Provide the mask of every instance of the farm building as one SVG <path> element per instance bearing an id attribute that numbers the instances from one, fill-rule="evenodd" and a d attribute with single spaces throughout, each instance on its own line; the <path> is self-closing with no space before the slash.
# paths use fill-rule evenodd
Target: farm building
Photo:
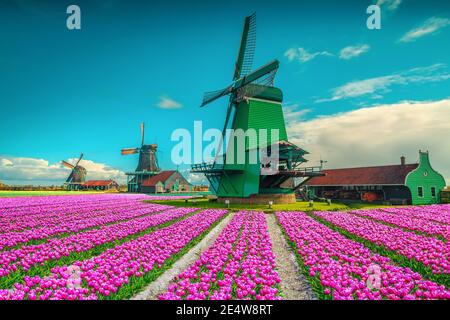
<path id="1" fill-rule="evenodd" d="M 118 191 L 119 187 L 118 183 L 113 180 L 90 180 L 85 182 L 81 185 L 81 189 L 84 190 L 100 190 L 104 191 L 105 190 L 109 190 L 114 189 Z"/>
<path id="2" fill-rule="evenodd" d="M 419 163 L 409 164 L 405 164 L 405 157 L 401 157 L 401 162 L 397 165 L 390 165 L 369 167 L 334 169 L 324 170 L 326 176 L 314 177 L 303 182 L 303 185 L 307 187 L 308 194 L 315 197 L 352 201 L 387 202 L 394 204 L 431 204 L 440 202 L 441 191 L 445 186 L 445 182 L 444 177 L 432 168 L 429 159 L 429 153 L 419 151 Z"/>
<path id="3" fill-rule="evenodd" d="M 141 192 L 146 193 L 155 193 L 178 192 L 184 192 L 191 191 L 192 187 L 191 185 L 178 170 L 169 170 L 167 171 L 163 171 L 149 178 L 144 180 L 141 185 Z"/>

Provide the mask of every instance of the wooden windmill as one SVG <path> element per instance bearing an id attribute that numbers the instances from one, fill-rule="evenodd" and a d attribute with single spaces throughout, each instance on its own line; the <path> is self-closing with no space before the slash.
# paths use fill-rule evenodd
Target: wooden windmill
<path id="1" fill-rule="evenodd" d="M 232 81 L 226 88 L 205 94 L 201 106 L 202 107 L 224 96 L 229 96 L 227 109 L 222 134 L 223 138 L 218 148 L 220 153 L 230 120 L 233 132 L 240 130 L 245 132 L 251 129 L 259 133 L 262 129 L 269 131 L 273 130 L 278 132 L 278 136 L 267 135 L 265 140 L 245 136 L 245 146 L 242 152 L 236 149 L 237 143 L 228 143 L 225 153 L 217 156 L 213 163 L 205 163 L 193 165 L 190 172 L 203 173 L 209 181 L 212 188 L 221 200 L 229 200 L 239 202 L 258 202 L 258 197 L 264 203 L 272 199 L 275 203 L 279 198 L 283 202 L 295 201 L 294 190 L 296 186 L 285 187 L 287 180 L 297 177 L 305 177 L 317 175 L 323 175 L 319 167 L 300 168 L 301 164 L 307 161 L 304 157 L 308 152 L 288 141 L 282 106 L 283 95 L 281 90 L 272 86 L 279 63 L 276 59 L 253 71 L 252 67 L 255 48 L 256 30 L 256 16 L 254 14 L 245 18 L 243 31 L 234 70 Z M 250 161 L 254 155 L 255 150 L 265 149 L 269 155 L 276 147 L 280 156 L 275 163 L 267 162 L 258 152 L 256 161 Z M 239 157 L 245 161 L 237 161 Z"/>
<path id="2" fill-rule="evenodd" d="M 76 190 L 80 189 L 80 186 L 84 183 L 86 178 L 87 170 L 79 164 L 81 160 L 83 157 L 83 153 L 81 153 L 81 154 L 75 165 L 73 165 L 63 160 L 61 162 L 64 166 L 70 169 L 71 169 L 71 171 L 69 175 L 64 184 L 65 188 L 69 190 Z"/>
<path id="3" fill-rule="evenodd" d="M 144 144 L 145 130 L 145 126 L 142 121 L 141 126 L 141 146 L 134 148 L 125 148 L 121 150 L 121 154 L 124 155 L 139 154 L 138 164 L 136 168 L 135 172 L 126 173 L 128 180 L 127 184 L 129 192 L 139 192 L 142 181 L 148 178 L 157 174 L 160 170 L 157 158 L 157 144 Z"/>

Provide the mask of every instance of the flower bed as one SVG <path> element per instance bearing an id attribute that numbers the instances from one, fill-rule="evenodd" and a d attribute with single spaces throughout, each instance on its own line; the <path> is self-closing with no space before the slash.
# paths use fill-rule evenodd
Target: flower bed
<path id="1" fill-rule="evenodd" d="M 97 246 L 123 239 L 131 235 L 139 233 L 147 229 L 170 221 L 184 216 L 197 210 L 196 208 L 174 208 L 161 213 L 137 218 L 111 225 L 103 226 L 98 229 L 91 230 L 74 234 L 63 238 L 53 238 L 42 244 L 25 246 L 13 250 L 0 252 L 0 285 L 3 281 L 5 276 L 12 272 L 17 271 L 19 267 L 26 272 L 30 267 L 38 265 L 50 260 L 57 260 L 62 257 L 77 253 L 85 252 Z"/>
<path id="2" fill-rule="evenodd" d="M 311 284 L 320 299 L 369 299 L 373 300 L 384 299 L 450 299 L 450 292 L 443 286 L 423 279 L 421 275 L 412 271 L 408 268 L 397 266 L 388 258 L 374 253 L 360 243 L 350 240 L 338 232 L 334 231 L 302 212 L 277 212 L 276 216 L 288 239 L 296 251 L 299 261 L 303 268 L 304 273 L 309 279 Z"/>
<path id="3" fill-rule="evenodd" d="M 405 231 L 399 228 L 385 225 L 372 220 L 356 216 L 346 212 L 314 212 L 314 215 L 319 217 L 343 229 L 348 232 L 394 252 L 405 257 L 410 260 L 413 259 L 430 268 L 434 274 L 444 274 L 448 276 L 450 272 L 450 247 L 446 242 L 436 239 L 411 232 Z"/>
<path id="4" fill-rule="evenodd" d="M 450 204 L 439 204 L 441 205 L 418 206 L 408 207 L 388 208 L 384 208 L 383 211 L 390 213 L 397 214 L 404 217 L 408 217 L 419 218 L 434 222 L 436 222 L 450 226 Z"/>
<path id="5" fill-rule="evenodd" d="M 226 210 L 205 210 L 192 216 L 171 225 L 122 244 L 108 250 L 99 255 L 83 261 L 76 261 L 72 265 L 58 266 L 53 268 L 50 275 L 43 277 L 38 276 L 32 277 L 24 277 L 23 282 L 14 284 L 11 290 L 0 290 L 0 299 L 93 299 L 113 297 L 119 295 L 120 291 L 123 296 L 127 297 L 157 276 L 159 270 L 173 261 L 175 256 L 187 248 L 192 244 L 193 240 L 200 236 L 222 217 L 226 214 Z M 70 275 L 74 268 L 78 270 L 76 280 Z"/>
<path id="6" fill-rule="evenodd" d="M 275 260 L 268 231 L 265 215 L 260 212 L 239 211 L 233 218 L 209 249 L 205 251 L 197 261 L 177 277 L 176 282 L 170 285 L 167 292 L 158 298 L 165 300 L 174 300 L 185 299 L 190 300 L 219 299 L 223 300 L 236 299 L 256 299 L 261 300 L 280 299 L 278 287 L 280 279 L 276 271 Z"/>
<path id="7" fill-rule="evenodd" d="M 65 207 L 61 207 L 54 213 L 53 209 L 34 215 L 21 214 L 21 218 L 11 218 L 9 213 L 5 215 L 4 220 L 11 219 L 14 221 L 9 228 L 18 228 L 25 229 L 21 232 L 13 231 L 6 232 L 0 234 L 0 251 L 7 247 L 11 247 L 32 241 L 41 240 L 51 237 L 67 233 L 75 232 L 107 224 L 130 219 L 167 209 L 172 207 L 156 204 L 146 204 L 139 202 L 128 203 L 124 204 L 119 201 L 110 203 L 93 203 L 86 205 L 82 210 L 78 210 L 66 203 Z M 76 198 L 74 195 L 70 198 Z M 22 226 L 19 225 L 24 221 Z"/>
<path id="8" fill-rule="evenodd" d="M 410 230 L 419 232 L 427 235 L 434 236 L 448 240 L 450 240 L 450 225 L 445 225 L 419 216 L 415 214 L 417 208 L 409 208 L 403 208 L 401 212 L 393 213 L 388 213 L 384 211 L 375 209 L 376 210 L 359 210 L 351 211 L 350 213 L 384 222 Z"/>

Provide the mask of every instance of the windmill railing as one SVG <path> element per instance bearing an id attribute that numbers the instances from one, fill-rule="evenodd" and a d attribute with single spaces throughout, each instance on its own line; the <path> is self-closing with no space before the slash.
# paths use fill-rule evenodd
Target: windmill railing
<path id="1" fill-rule="evenodd" d="M 191 172 L 200 172 L 198 173 L 204 172 L 208 172 L 213 170 L 217 170 L 219 171 L 223 169 L 223 166 L 215 164 L 216 163 L 198 163 L 200 164 L 195 164 L 191 165 Z"/>

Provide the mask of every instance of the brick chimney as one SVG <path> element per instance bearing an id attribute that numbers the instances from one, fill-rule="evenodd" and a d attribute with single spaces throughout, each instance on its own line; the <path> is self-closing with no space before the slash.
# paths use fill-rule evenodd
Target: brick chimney
<path id="1" fill-rule="evenodd" d="M 403 167 L 406 163 L 406 159 L 405 156 L 401 156 L 400 158 L 401 162 L 401 164 Z"/>

